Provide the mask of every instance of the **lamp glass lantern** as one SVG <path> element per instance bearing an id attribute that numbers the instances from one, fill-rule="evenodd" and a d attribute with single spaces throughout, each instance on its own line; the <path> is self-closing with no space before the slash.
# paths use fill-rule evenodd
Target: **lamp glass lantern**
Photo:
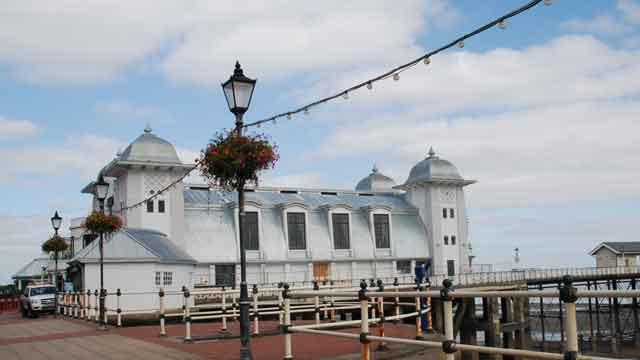
<path id="1" fill-rule="evenodd" d="M 256 79 L 251 79 L 245 76 L 239 62 L 236 62 L 234 73 L 226 82 L 222 84 L 223 91 L 230 111 L 236 115 L 239 116 L 243 115 L 249 107 L 256 82 Z"/>
<path id="2" fill-rule="evenodd" d="M 56 211 L 53 217 L 51 217 L 51 224 L 55 231 L 58 231 L 61 226 L 62 219 L 59 215 L 57 211 Z"/>
<path id="3" fill-rule="evenodd" d="M 95 189 L 94 187 L 95 195 L 99 201 L 104 201 L 107 195 L 109 185 L 104 179 L 102 175 L 100 175 L 100 176 L 97 183 L 95 183 Z"/>

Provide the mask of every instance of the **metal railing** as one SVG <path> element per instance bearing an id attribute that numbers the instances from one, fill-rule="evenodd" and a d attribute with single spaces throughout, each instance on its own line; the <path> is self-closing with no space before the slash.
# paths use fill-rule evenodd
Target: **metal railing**
<path id="1" fill-rule="evenodd" d="M 370 360 L 371 342 L 406 344 L 441 349 L 447 360 L 454 360 L 454 354 L 459 351 L 464 351 L 488 354 L 519 356 L 528 358 L 561 360 L 566 359 L 589 360 L 594 359 L 609 359 L 603 357 L 587 356 L 579 354 L 577 330 L 576 302 L 579 297 L 640 297 L 640 290 L 621 291 L 579 290 L 573 286 L 571 277 L 564 275 L 563 280 L 564 284 L 559 290 L 523 291 L 511 291 L 453 290 L 452 281 L 445 279 L 442 283 L 443 288 L 439 291 L 417 291 L 371 292 L 367 290 L 366 282 L 362 282 L 360 291 L 321 291 L 317 292 L 303 291 L 286 291 L 284 295 L 284 334 L 285 340 L 284 359 L 292 359 L 292 333 L 299 333 L 339 337 L 356 340 L 361 343 L 361 359 Z M 494 297 L 529 298 L 560 298 L 565 306 L 564 330 L 566 334 L 565 354 L 555 353 L 457 343 L 454 338 L 453 311 L 453 299 L 476 298 L 477 297 L 490 298 Z M 379 299 L 403 297 L 436 298 L 441 300 L 443 309 L 444 341 L 428 341 L 380 336 L 372 336 L 369 332 L 369 324 L 372 320 L 369 316 L 368 306 L 372 296 Z M 354 322 L 339 322 L 332 324 L 293 326 L 291 319 L 291 300 L 308 298 L 327 295 L 338 297 L 349 297 L 358 296 L 361 306 L 361 320 Z M 331 327 L 345 327 L 355 324 L 360 324 L 360 334 L 328 330 Z"/>

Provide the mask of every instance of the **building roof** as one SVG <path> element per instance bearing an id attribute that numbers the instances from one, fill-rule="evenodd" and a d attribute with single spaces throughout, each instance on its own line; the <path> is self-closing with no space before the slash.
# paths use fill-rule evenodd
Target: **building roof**
<path id="1" fill-rule="evenodd" d="M 404 189 L 414 184 L 427 183 L 452 183 L 466 185 L 474 183 L 474 180 L 467 180 L 463 179 L 454 165 L 450 162 L 437 156 L 433 148 L 429 149 L 428 157 L 416 164 L 411 170 L 408 178 L 404 184 L 397 187 L 396 188 Z"/>
<path id="2" fill-rule="evenodd" d="M 359 181 L 356 187 L 356 191 L 392 191 L 392 188 L 396 185 L 395 181 L 391 178 L 379 172 L 378 168 L 374 164 L 371 174 Z"/>
<path id="3" fill-rule="evenodd" d="M 42 267 L 45 266 L 48 272 L 53 272 L 55 267 L 55 262 L 51 259 L 47 257 L 43 257 L 39 258 L 35 258 L 12 276 L 12 278 L 16 279 L 23 278 L 31 278 L 38 277 L 42 275 Z M 58 260 L 58 270 L 60 271 L 64 270 L 67 266 L 66 261 L 62 260 Z"/>
<path id="4" fill-rule="evenodd" d="M 389 192 L 363 192 L 347 190 L 294 189 L 290 188 L 257 188 L 245 193 L 245 201 L 256 203 L 263 207 L 273 207 L 296 203 L 302 204 L 311 209 L 323 207 L 329 207 L 341 205 L 350 207 L 356 210 L 363 207 L 384 207 L 389 208 L 393 211 L 418 211 L 406 199 L 404 194 Z M 205 187 L 187 186 L 184 192 L 185 207 L 232 205 L 236 203 L 238 193 Z"/>
<path id="5" fill-rule="evenodd" d="M 633 242 L 604 242 L 600 244 L 588 254 L 593 255 L 602 248 L 605 247 L 617 254 L 640 255 L 640 241 Z"/>
<path id="6" fill-rule="evenodd" d="M 144 229 L 127 228 L 119 231 L 106 240 L 104 244 L 104 262 L 120 262 L 124 261 L 139 262 L 186 263 L 195 263 L 196 261 L 183 250 L 176 245 L 163 233 L 154 230 Z M 86 263 L 98 261 L 99 257 L 98 241 L 93 241 L 90 245 L 81 250 L 70 262 L 75 262 Z"/>

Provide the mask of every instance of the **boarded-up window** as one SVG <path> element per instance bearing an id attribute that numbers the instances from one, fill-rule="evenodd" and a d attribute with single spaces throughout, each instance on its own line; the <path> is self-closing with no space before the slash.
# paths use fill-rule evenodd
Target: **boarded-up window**
<path id="1" fill-rule="evenodd" d="M 258 212 L 245 212 L 243 223 L 243 238 L 244 246 L 246 250 L 259 250 L 259 237 L 258 216 Z"/>
<path id="2" fill-rule="evenodd" d="M 397 261 L 396 265 L 397 267 L 397 272 L 400 274 L 412 274 L 411 263 L 410 259 L 405 261 Z"/>
<path id="3" fill-rule="evenodd" d="M 289 247 L 290 250 L 302 250 L 306 249 L 305 213 L 300 213 L 288 212 L 287 215 L 287 224 Z"/>
<path id="4" fill-rule="evenodd" d="M 338 214 L 334 213 L 332 216 L 332 220 L 334 243 L 334 249 L 350 249 L 349 221 L 349 214 Z"/>
<path id="5" fill-rule="evenodd" d="M 376 248 L 386 249 L 391 247 L 390 246 L 389 218 L 389 214 L 374 214 L 374 226 L 375 232 Z"/>
<path id="6" fill-rule="evenodd" d="M 222 265 L 215 265 L 215 286 L 222 286 L 234 288 L 235 284 L 235 264 L 224 264 Z"/>

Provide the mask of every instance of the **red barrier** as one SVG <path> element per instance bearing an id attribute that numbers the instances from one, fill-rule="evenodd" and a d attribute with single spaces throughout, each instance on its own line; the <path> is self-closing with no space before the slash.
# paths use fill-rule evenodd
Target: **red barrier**
<path id="1" fill-rule="evenodd" d="M 17 297 L 2 297 L 4 298 L 0 298 L 0 312 L 6 312 L 15 311 L 19 309 L 19 298 Z"/>

